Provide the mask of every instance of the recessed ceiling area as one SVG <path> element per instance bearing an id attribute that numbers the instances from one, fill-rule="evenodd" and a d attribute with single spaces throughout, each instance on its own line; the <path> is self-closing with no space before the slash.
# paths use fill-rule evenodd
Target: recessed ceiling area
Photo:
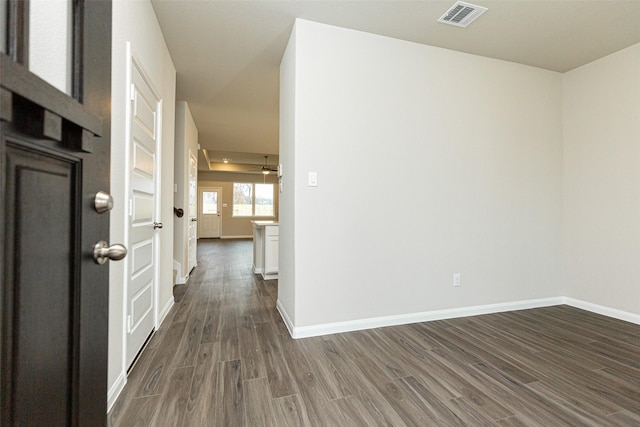
<path id="1" fill-rule="evenodd" d="M 269 154 L 269 163 L 277 164 L 279 133 L 279 65 L 296 17 L 405 40 L 518 63 L 560 72 L 568 71 L 636 43 L 640 42 L 640 1 L 573 1 L 567 0 L 545 1 L 472 1 L 478 5 L 489 9 L 482 17 L 465 29 L 436 22 L 456 1 L 235 1 L 151 0 L 177 72 L 177 99 L 188 102 L 199 132 L 199 143 L 209 157 L 218 152 L 253 153 L 260 157 Z"/>
<path id="2" fill-rule="evenodd" d="M 262 174 L 268 171 L 269 173 L 273 172 L 277 169 L 279 162 L 279 156 L 276 154 L 250 153 L 212 150 L 206 149 L 200 149 L 201 155 L 198 166 L 200 171 L 230 172 L 237 173 Z"/>

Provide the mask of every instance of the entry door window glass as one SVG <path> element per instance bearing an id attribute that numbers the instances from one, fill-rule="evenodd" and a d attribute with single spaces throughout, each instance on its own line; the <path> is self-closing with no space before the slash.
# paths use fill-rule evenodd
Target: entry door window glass
<path id="1" fill-rule="evenodd" d="M 71 94 L 72 76 L 72 2 L 65 0 L 30 0 L 29 5 L 29 70 L 61 91 L 69 95 Z"/>
<path id="2" fill-rule="evenodd" d="M 209 191 L 203 191 L 202 214 L 218 214 L 218 199 L 217 201 L 218 192 L 216 191 L 211 192 Z"/>

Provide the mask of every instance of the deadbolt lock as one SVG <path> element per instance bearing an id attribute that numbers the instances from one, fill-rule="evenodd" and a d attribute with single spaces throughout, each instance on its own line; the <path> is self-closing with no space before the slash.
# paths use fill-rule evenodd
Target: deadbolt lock
<path id="1" fill-rule="evenodd" d="M 95 208 L 98 213 L 102 213 L 110 211 L 113 207 L 114 203 L 113 198 L 110 194 L 102 191 L 101 191 L 96 194 L 94 201 Z"/>

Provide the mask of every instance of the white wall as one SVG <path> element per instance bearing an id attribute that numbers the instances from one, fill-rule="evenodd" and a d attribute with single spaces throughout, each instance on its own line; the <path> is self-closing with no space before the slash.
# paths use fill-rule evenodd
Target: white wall
<path id="1" fill-rule="evenodd" d="M 562 153 L 562 75 L 553 72 L 300 20 L 281 66 L 281 156 L 286 177 L 281 210 L 281 257 L 292 261 L 283 267 L 279 281 L 281 310 L 300 327 L 500 303 L 558 297 L 561 283 Z M 307 172 L 318 171 L 318 187 L 307 187 Z M 462 273 L 462 287 L 452 288 L 452 273 Z"/>
<path id="2" fill-rule="evenodd" d="M 294 191 L 296 171 L 295 157 L 296 151 L 296 48 L 296 33 L 295 28 L 291 35 L 280 66 L 280 96 L 279 127 L 280 131 L 279 154 L 280 162 L 283 166 L 282 191 L 280 195 L 279 224 L 279 259 L 278 304 L 283 306 L 281 313 L 289 317 L 288 322 L 292 324 L 296 323 L 295 301 L 296 265 L 295 218 L 296 214 L 295 205 L 295 191 Z"/>
<path id="3" fill-rule="evenodd" d="M 187 103 L 179 100 L 176 104 L 175 154 L 174 164 L 175 170 L 174 182 L 178 188 L 174 195 L 174 207 L 183 209 L 184 213 L 182 219 L 174 215 L 174 245 L 173 254 L 175 265 L 178 271 L 178 283 L 185 283 L 188 279 L 188 247 L 189 207 L 189 149 L 198 158 L 198 131 Z"/>
<path id="4" fill-rule="evenodd" d="M 564 146 L 563 160 L 564 178 L 564 294 L 569 297 L 612 309 L 640 315 L 640 43 L 567 73 L 563 76 Z"/>
<path id="5" fill-rule="evenodd" d="M 151 5 L 148 0 L 138 1 L 115 0 L 113 4 L 112 61 L 112 117 L 111 192 L 116 203 L 111 213 L 110 242 L 125 242 L 128 219 L 126 208 L 125 178 L 127 174 L 126 155 L 127 56 L 127 42 L 131 43 L 132 50 L 163 99 L 162 129 L 161 206 L 161 219 L 165 225 L 160 234 L 161 259 L 160 264 L 160 279 L 158 297 L 158 309 L 166 311 L 173 301 L 172 288 L 173 276 L 172 269 L 173 249 L 173 199 L 172 195 L 173 183 L 175 105 L 175 70 Z M 108 382 L 109 386 L 109 404 L 111 405 L 124 383 L 126 372 L 123 350 L 124 329 L 123 318 L 124 311 L 123 294 L 126 262 L 110 262 L 110 274 Z"/>

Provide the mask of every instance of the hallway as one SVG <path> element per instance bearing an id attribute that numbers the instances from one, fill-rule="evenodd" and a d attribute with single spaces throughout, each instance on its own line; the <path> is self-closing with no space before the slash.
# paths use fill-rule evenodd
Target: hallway
<path id="1" fill-rule="evenodd" d="M 251 273 L 252 241 L 230 240 L 201 240 L 198 246 L 198 265 L 183 294 L 132 370 L 126 386 L 109 415 L 109 425 L 116 427 L 147 426 L 352 426 L 389 425 L 441 426 L 458 425 L 640 425 L 640 327 L 566 306 L 558 306 L 393 327 L 297 340 L 291 339 L 275 308 L 278 281 L 264 281 Z"/>
<path id="2" fill-rule="evenodd" d="M 239 425 L 243 415 L 243 385 L 245 394 L 253 388 L 251 384 L 244 384 L 242 380 L 264 377 L 266 372 L 262 356 L 257 349 L 261 347 L 259 340 L 277 342 L 277 336 L 289 334 L 275 309 L 277 281 L 265 281 L 251 272 L 252 258 L 252 242 L 248 240 L 200 240 L 198 244 L 198 263 L 187 285 L 177 287 L 176 303 L 160 328 L 152 338 L 129 375 L 127 385 L 109 414 L 109 426 L 176 426 Z M 227 397 L 217 403 L 214 397 L 223 395 Z M 257 393 L 262 383 L 256 382 Z M 241 369 L 240 358 L 245 362 Z"/>

